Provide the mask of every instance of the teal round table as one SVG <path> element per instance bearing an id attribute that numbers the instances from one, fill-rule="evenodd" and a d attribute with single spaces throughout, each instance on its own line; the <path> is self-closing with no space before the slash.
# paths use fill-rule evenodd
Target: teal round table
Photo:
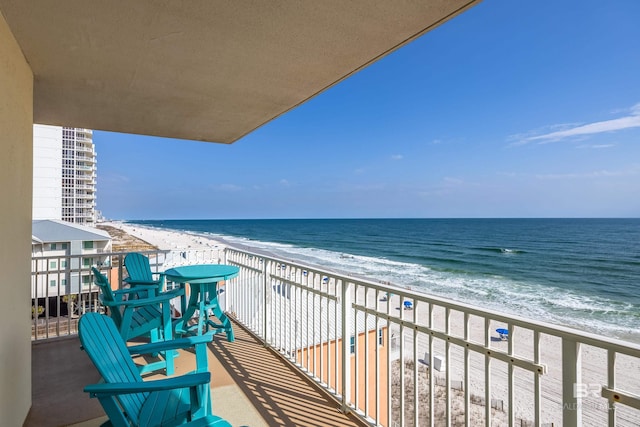
<path id="1" fill-rule="evenodd" d="M 189 284 L 190 292 L 188 304 L 186 302 L 186 298 L 183 293 L 182 308 L 182 317 L 176 324 L 175 330 L 177 334 L 195 333 L 200 336 L 211 328 L 215 333 L 225 330 L 229 342 L 235 341 L 231 322 L 221 309 L 218 299 L 218 283 L 236 277 L 239 272 L 239 267 L 221 264 L 202 264 L 177 267 L 169 269 L 164 272 L 166 280 L 176 283 L 183 287 Z M 197 324 L 192 325 L 187 324 L 197 309 L 199 313 Z M 218 319 L 219 323 L 216 323 L 210 319 L 210 312 Z"/>

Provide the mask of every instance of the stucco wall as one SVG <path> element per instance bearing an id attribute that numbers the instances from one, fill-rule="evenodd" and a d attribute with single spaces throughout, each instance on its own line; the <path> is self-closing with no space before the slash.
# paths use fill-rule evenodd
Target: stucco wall
<path id="1" fill-rule="evenodd" d="M 0 322 L 0 421 L 3 426 L 21 426 L 26 418 L 31 404 L 30 277 L 32 184 L 33 80 L 32 72 L 5 21 L 0 13 L 0 198 L 2 205 L 0 216 Z"/>
<path id="2" fill-rule="evenodd" d="M 365 408 L 366 403 L 365 384 L 370 386 L 369 403 L 370 412 L 374 413 L 378 404 L 379 416 L 378 422 L 382 425 L 388 425 L 387 414 L 387 395 L 388 349 L 386 345 L 388 328 L 383 326 L 382 345 L 378 345 L 378 331 L 374 329 L 368 332 L 368 351 L 364 351 L 366 345 L 364 332 L 358 333 L 358 364 L 359 368 L 357 382 L 360 391 L 357 404 L 359 408 Z M 342 338 L 321 344 L 316 345 L 309 349 L 305 348 L 296 352 L 296 360 L 302 366 L 319 374 L 322 382 L 339 391 L 342 391 Z M 351 392 L 350 399 L 355 401 L 356 373 L 356 360 L 355 355 L 350 355 L 350 378 Z M 379 361 L 378 370 L 379 380 L 377 394 L 375 389 L 376 381 L 376 353 L 377 349 Z M 367 378 L 365 370 L 365 353 L 369 358 L 370 371 Z"/>

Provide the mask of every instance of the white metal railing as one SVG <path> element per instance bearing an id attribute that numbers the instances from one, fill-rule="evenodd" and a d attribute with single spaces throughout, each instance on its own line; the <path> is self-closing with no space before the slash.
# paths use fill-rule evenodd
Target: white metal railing
<path id="1" fill-rule="evenodd" d="M 77 323 L 79 316 L 90 311 L 102 311 L 98 298 L 98 289 L 94 282 L 90 267 L 94 266 L 107 275 L 112 285 L 122 288 L 124 279 L 127 275 L 124 266 L 124 258 L 128 252 L 105 252 L 99 249 L 96 253 L 87 253 L 79 255 L 56 255 L 32 254 L 31 290 L 32 310 L 32 340 L 36 341 L 77 334 Z M 149 258 L 152 272 L 161 272 L 174 266 L 204 263 L 219 263 L 222 255 L 219 249 L 188 249 L 139 251 Z"/>
<path id="2" fill-rule="evenodd" d="M 634 426 L 640 419 L 640 346 L 564 327 L 503 314 L 381 283 L 258 253 L 226 248 L 225 263 L 240 266 L 240 275 L 227 284 L 224 296 L 226 308 L 237 320 L 337 397 L 345 411 L 353 411 L 372 424 L 390 426 L 443 425 L 576 426 Z M 509 332 L 505 340 L 495 331 L 502 328 Z"/>
<path id="3" fill-rule="evenodd" d="M 563 327 L 503 314 L 346 274 L 253 252 L 227 248 L 224 254 L 217 249 L 193 250 L 147 251 L 153 270 L 159 272 L 177 265 L 224 262 L 241 267 L 239 276 L 229 281 L 221 298 L 226 310 L 246 327 L 338 398 L 344 411 L 352 411 L 372 424 L 390 426 L 444 425 L 589 426 L 636 426 L 640 417 L 640 346 Z M 32 340 L 76 334 L 78 315 L 100 309 L 90 268 L 93 264 L 108 274 L 112 283 L 122 287 L 124 252 L 68 256 L 33 256 L 31 285 L 33 309 Z M 509 338 L 503 341 L 495 331 L 498 327 L 507 329 Z M 40 304 L 44 311 L 38 315 Z"/>

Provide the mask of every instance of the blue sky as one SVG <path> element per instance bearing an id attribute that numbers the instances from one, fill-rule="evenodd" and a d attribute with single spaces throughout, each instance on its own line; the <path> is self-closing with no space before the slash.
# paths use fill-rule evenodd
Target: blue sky
<path id="1" fill-rule="evenodd" d="M 640 217 L 640 1 L 533 1 L 488 0 L 231 145 L 185 141 L 94 131 L 98 162 L 98 207 L 108 219 L 163 219 L 447 217 Z"/>

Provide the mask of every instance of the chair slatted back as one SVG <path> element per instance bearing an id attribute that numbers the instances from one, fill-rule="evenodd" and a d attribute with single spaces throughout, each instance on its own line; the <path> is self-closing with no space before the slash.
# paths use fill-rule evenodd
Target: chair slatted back
<path id="1" fill-rule="evenodd" d="M 154 280 L 150 265 L 149 259 L 142 254 L 138 253 L 130 253 L 125 256 L 124 264 L 127 270 L 129 277 L 130 278 L 135 281 L 152 281 Z"/>
<path id="2" fill-rule="evenodd" d="M 116 299 L 106 276 L 101 273 L 96 267 L 91 267 L 92 271 L 94 275 L 94 282 L 100 289 L 100 299 L 103 303 L 110 302 L 116 302 Z M 109 307 L 109 313 L 112 318 L 118 327 L 122 324 L 122 314 L 118 307 Z"/>
<path id="3" fill-rule="evenodd" d="M 122 383 L 143 382 L 137 367 L 133 362 L 124 342 L 112 319 L 107 316 L 97 313 L 87 313 L 80 318 L 78 331 L 80 340 L 84 349 L 106 383 Z M 122 394 L 117 397 L 118 402 L 134 425 L 138 425 L 138 415 L 149 393 L 133 393 L 131 394 Z"/>

